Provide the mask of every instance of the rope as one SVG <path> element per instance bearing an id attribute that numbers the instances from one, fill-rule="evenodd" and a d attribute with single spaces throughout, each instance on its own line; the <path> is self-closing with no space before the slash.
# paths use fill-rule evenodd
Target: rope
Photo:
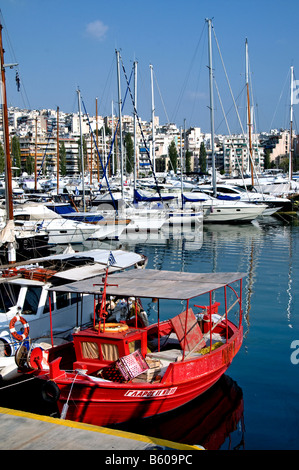
<path id="1" fill-rule="evenodd" d="M 73 386 L 77 377 L 79 373 L 80 372 L 77 372 L 73 380 L 72 384 L 70 388 L 70 393 L 69 391 L 68 397 L 66 402 L 63 406 L 61 414 L 60 419 L 65 419 L 68 409 L 68 403 L 72 392 Z"/>
<path id="2" fill-rule="evenodd" d="M 152 170 L 155 181 L 156 187 L 159 197 L 162 203 L 162 198 L 158 184 L 158 183 L 155 172 L 153 167 L 148 148 L 147 147 L 146 142 L 143 131 L 141 125 L 139 115 L 138 115 L 135 103 L 129 84 L 125 68 L 121 57 L 121 62 L 124 74 L 127 82 L 127 86 L 129 91 L 133 106 L 134 112 L 136 116 L 138 124 L 142 137 L 148 160 Z"/>

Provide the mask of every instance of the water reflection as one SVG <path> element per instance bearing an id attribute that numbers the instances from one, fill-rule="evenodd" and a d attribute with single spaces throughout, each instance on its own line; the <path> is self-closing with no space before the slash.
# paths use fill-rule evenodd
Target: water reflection
<path id="1" fill-rule="evenodd" d="M 110 427 L 121 430 L 186 444 L 191 445 L 200 445 L 209 450 L 217 450 L 222 448 L 226 450 L 241 449 L 245 448 L 244 439 L 244 413 L 243 394 L 241 388 L 229 376 L 224 375 L 210 390 L 191 402 L 171 412 L 162 415 L 140 420 L 136 420 L 129 423 L 115 425 Z"/>

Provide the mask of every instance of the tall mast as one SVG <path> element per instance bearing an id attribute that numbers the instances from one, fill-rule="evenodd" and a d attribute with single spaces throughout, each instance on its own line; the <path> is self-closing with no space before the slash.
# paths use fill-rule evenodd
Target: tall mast
<path id="1" fill-rule="evenodd" d="M 80 96 L 80 92 L 79 87 L 77 91 L 78 97 L 78 101 L 79 117 L 80 137 L 81 158 L 81 165 L 82 181 L 83 201 L 83 209 L 84 213 L 86 209 L 85 200 L 85 191 L 84 172 L 84 164 L 83 145 L 82 125 L 81 120 L 81 107 Z"/>
<path id="2" fill-rule="evenodd" d="M 211 135 L 212 158 L 212 176 L 213 190 L 213 194 L 216 198 L 216 174 L 215 161 L 214 138 L 214 115 L 213 92 L 213 79 L 212 58 L 212 54 L 211 31 L 211 21 L 212 20 L 208 19 L 208 28 L 209 50 L 209 74 L 210 96 L 210 113 Z"/>
<path id="3" fill-rule="evenodd" d="M 137 140 L 136 136 L 137 118 L 136 114 L 137 106 L 137 61 L 134 61 L 134 101 L 135 105 L 134 114 L 134 192 L 136 188 L 137 170 L 138 161 L 137 158 Z"/>
<path id="4" fill-rule="evenodd" d="M 60 169 L 59 164 L 60 163 L 59 160 L 59 107 L 57 107 L 57 196 L 59 193 L 59 173 Z"/>
<path id="5" fill-rule="evenodd" d="M 37 191 L 37 117 L 36 115 L 35 122 L 35 149 L 34 166 L 35 184 L 35 191 Z"/>
<path id="6" fill-rule="evenodd" d="M 2 91 L 2 104 L 3 126 L 4 134 L 5 168 L 5 182 L 6 200 L 6 204 L 7 220 L 13 223 L 14 219 L 13 212 L 12 187 L 11 162 L 10 151 L 9 138 L 8 115 L 7 103 L 6 90 L 5 71 L 4 56 L 4 52 L 2 40 L 2 31 L 3 27 L 0 22 L 0 61 L 1 69 Z M 13 241 L 8 241 L 8 262 L 13 264 L 16 260 L 15 238 L 13 235 Z M 11 68 L 18 64 L 8 64 Z"/>
<path id="7" fill-rule="evenodd" d="M 6 185 L 5 183 L 7 199 L 6 197 L 6 202 L 7 220 L 13 220 L 13 212 L 12 189 L 11 162 L 10 153 L 9 137 L 8 116 L 7 104 L 6 89 L 5 73 L 4 56 L 4 52 L 2 40 L 2 25 L 0 22 L 0 45 L 1 67 L 2 91 L 2 104 L 4 127 L 4 133 L 5 155 L 5 165 L 6 173 L 5 172 Z"/>
<path id="8" fill-rule="evenodd" d="M 152 106 L 152 162 L 154 171 L 155 173 L 155 128 L 154 124 L 155 114 L 154 95 L 153 78 L 153 67 L 150 63 L 151 77 L 151 86 Z"/>
<path id="9" fill-rule="evenodd" d="M 99 166 L 98 146 L 98 102 L 96 97 L 96 136 L 97 154 L 97 172 L 98 182 L 100 181 Z"/>
<path id="10" fill-rule="evenodd" d="M 122 120 L 121 109 L 122 105 L 121 96 L 120 75 L 119 53 L 119 52 L 120 51 L 116 51 L 117 61 L 117 69 L 118 89 L 118 98 L 119 118 L 119 125 L 120 145 L 120 158 L 121 178 L 121 190 L 122 200 L 124 197 L 123 176 L 123 150 L 122 129 Z"/>
<path id="11" fill-rule="evenodd" d="M 246 65 L 245 64 L 246 69 L 245 73 L 246 77 L 247 97 L 247 103 L 248 121 L 248 125 L 249 147 L 249 157 L 250 163 L 251 183 L 253 187 L 254 185 L 254 171 L 253 166 L 252 145 L 252 138 L 251 131 L 252 127 L 251 122 L 251 118 L 250 99 L 249 88 L 248 57 L 248 42 L 246 38 L 245 45 Z"/>
<path id="12" fill-rule="evenodd" d="M 289 181 L 291 181 L 292 177 L 292 134 L 293 114 L 293 66 L 291 66 L 291 74 L 290 93 L 290 131 L 289 150 Z"/>

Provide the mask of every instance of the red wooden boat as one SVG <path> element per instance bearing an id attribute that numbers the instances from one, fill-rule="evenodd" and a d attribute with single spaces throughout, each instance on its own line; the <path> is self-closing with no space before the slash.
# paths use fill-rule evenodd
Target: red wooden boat
<path id="1" fill-rule="evenodd" d="M 100 310 L 100 323 L 96 323 L 95 314 L 93 327 L 74 333 L 72 342 L 44 351 L 39 347 L 32 349 L 28 363 L 32 373 L 44 381 L 43 392 L 46 399 L 56 399 L 61 418 L 103 426 L 151 416 L 167 412 L 187 403 L 207 390 L 224 374 L 241 346 L 243 337 L 242 318 L 242 283 L 243 273 L 204 273 L 200 274 L 150 270 L 144 269 L 113 274 L 108 277 L 95 279 L 91 282 L 80 282 L 53 288 L 57 290 L 101 295 Z M 125 323 L 110 323 L 106 308 L 108 296 L 134 299 L 133 306 L 136 312 L 134 325 L 129 326 Z M 158 303 L 158 321 L 154 324 L 145 326 L 138 323 L 138 313 L 142 298 L 151 298 Z M 187 302 L 184 311 L 165 321 L 159 308 L 164 304 L 169 307 L 169 299 Z M 207 306 L 190 305 L 191 299 L 195 302 L 200 295 L 208 296 Z M 224 295 L 222 313 L 217 312 L 221 303 L 212 299 L 216 293 Z M 232 314 L 238 319 L 235 324 L 227 317 Z M 237 282 L 237 289 L 231 286 Z"/>

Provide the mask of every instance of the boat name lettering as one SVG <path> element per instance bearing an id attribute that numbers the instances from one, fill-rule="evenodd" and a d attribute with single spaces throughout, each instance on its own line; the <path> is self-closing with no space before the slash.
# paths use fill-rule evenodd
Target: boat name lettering
<path id="1" fill-rule="evenodd" d="M 156 389 L 157 390 L 128 390 L 125 394 L 125 396 L 132 397 L 136 397 L 149 398 L 154 397 L 165 396 L 174 394 L 177 389 L 177 387 L 172 387 L 174 388 L 160 390 Z"/>

